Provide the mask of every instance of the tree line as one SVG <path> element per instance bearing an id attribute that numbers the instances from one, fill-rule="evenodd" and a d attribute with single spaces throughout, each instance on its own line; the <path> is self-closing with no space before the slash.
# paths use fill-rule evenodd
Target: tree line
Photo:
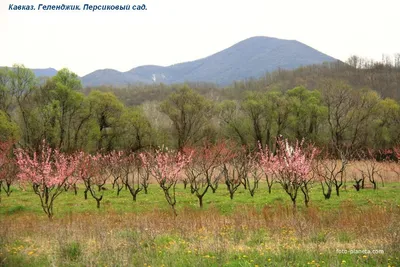
<path id="1" fill-rule="evenodd" d="M 306 86 L 300 81 L 290 89 L 277 86 L 265 85 L 265 77 L 253 82 L 249 81 L 235 84 L 228 88 L 214 88 L 211 84 L 155 85 L 135 85 L 155 96 L 139 100 L 141 104 L 129 105 L 128 95 L 140 97 L 136 89 L 122 88 L 117 90 L 112 87 L 109 93 L 105 88 L 90 89 L 82 87 L 79 77 L 68 69 L 62 69 L 53 77 L 39 82 L 30 70 L 21 65 L 16 65 L 11 68 L 0 68 L 0 138 L 4 141 L 10 139 L 17 141 L 18 146 L 37 151 L 44 139 L 54 149 L 69 153 L 76 151 L 84 151 L 88 152 L 121 150 L 134 152 L 163 145 L 180 150 L 187 146 L 201 145 L 205 142 L 216 143 L 221 140 L 230 140 L 252 151 L 259 146 L 275 149 L 277 140 L 282 136 L 292 141 L 302 139 L 335 153 L 339 150 L 353 153 L 369 149 L 387 149 L 395 147 L 400 139 L 400 103 L 393 98 L 383 98 L 378 91 L 367 88 L 360 88 L 343 79 L 325 78 L 318 81 L 318 88 Z M 355 68 L 346 64 L 348 69 L 365 71 L 369 69 Z M 126 95 L 118 93 L 124 91 Z"/>

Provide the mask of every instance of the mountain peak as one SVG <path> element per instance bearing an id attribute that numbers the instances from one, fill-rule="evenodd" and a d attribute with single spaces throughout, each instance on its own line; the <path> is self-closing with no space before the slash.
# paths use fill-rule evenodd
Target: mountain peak
<path id="1" fill-rule="evenodd" d="M 226 85 L 238 80 L 248 79 L 253 77 L 257 78 L 268 72 L 274 71 L 279 68 L 286 69 L 293 69 L 305 65 L 320 64 L 324 62 L 338 61 L 336 59 L 320 52 L 296 40 L 287 40 L 263 36 L 254 36 L 237 43 L 228 48 L 207 57 L 189 62 L 175 64 L 167 67 L 151 65 L 140 66 L 132 69 L 126 72 L 108 71 L 96 71 L 87 75 L 82 78 L 84 86 L 113 85 L 119 86 L 136 83 L 148 83 L 161 82 L 165 83 L 200 82 L 208 82 L 215 83 L 219 85 Z"/>

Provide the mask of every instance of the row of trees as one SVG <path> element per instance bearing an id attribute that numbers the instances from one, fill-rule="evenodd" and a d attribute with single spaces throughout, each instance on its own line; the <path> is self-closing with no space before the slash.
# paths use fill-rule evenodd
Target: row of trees
<path id="1" fill-rule="evenodd" d="M 182 183 L 199 201 L 199 206 L 203 208 L 203 199 L 207 192 L 215 192 L 220 184 L 224 183 L 231 199 L 240 186 L 247 190 L 252 197 L 258 189 L 260 181 L 265 180 L 270 194 L 274 184 L 280 184 L 291 200 L 295 210 L 298 194 L 303 194 L 306 207 L 310 200 L 310 188 L 315 183 L 320 183 L 325 199 L 329 199 L 335 189 L 338 197 L 346 175 L 354 179 L 354 186 L 357 191 L 364 188 L 366 179 L 377 189 L 377 184 L 382 175 L 382 164 L 371 156 L 360 162 L 355 171 L 345 174 L 348 163 L 347 159 L 332 160 L 312 145 L 297 141 L 291 145 L 287 139 L 278 139 L 274 153 L 270 148 L 259 145 L 257 150 L 251 152 L 230 142 L 208 143 L 195 147 L 185 147 L 180 151 L 163 148 L 134 153 L 115 151 L 106 154 L 79 152 L 68 154 L 52 148 L 44 141 L 36 153 L 25 149 L 14 149 L 11 142 L 0 142 L 0 187 L 10 196 L 12 184 L 17 182 L 23 187 L 32 186 L 34 193 L 39 196 L 42 208 L 49 218 L 53 218 L 53 209 L 56 198 L 65 191 L 73 190 L 77 196 L 77 184 L 84 185 L 84 198 L 87 199 L 89 194 L 96 200 L 97 208 L 100 208 L 106 186 L 113 186 L 118 196 L 123 188 L 127 189 L 135 202 L 141 190 L 147 195 L 149 185 L 152 179 L 156 181 L 164 193 L 166 199 L 176 215 L 176 198 L 175 191 L 178 183 Z M 400 165 L 391 159 L 400 159 L 400 149 L 383 152 L 393 170 L 399 175 Z"/>
<path id="2" fill-rule="evenodd" d="M 215 97 L 216 91 L 193 90 L 187 85 L 166 87 L 161 86 L 166 92 L 171 92 L 159 101 L 147 101 L 137 106 L 126 106 L 112 93 L 93 90 L 89 92 L 83 90 L 78 76 L 66 69 L 60 70 L 56 76 L 39 83 L 29 69 L 17 65 L 10 69 L 4 68 L 0 69 L 0 137 L 3 141 L 10 139 L 18 141 L 18 146 L 38 151 L 44 138 L 52 148 L 68 153 L 80 150 L 88 152 L 121 150 L 128 151 L 138 151 L 151 147 L 166 145 L 180 150 L 184 147 L 200 144 L 206 140 L 212 143 L 227 139 L 245 146 L 247 150 L 254 150 L 260 143 L 263 148 L 269 146 L 274 152 L 277 138 L 282 135 L 292 141 L 304 139 L 320 148 L 328 147 L 339 158 L 337 151 L 349 151 L 354 155 L 369 148 L 378 149 L 389 149 L 397 145 L 400 137 L 400 104 L 392 99 L 382 99 L 377 92 L 367 89 L 356 89 L 341 81 L 329 79 L 320 84 L 320 89 L 310 90 L 301 86 L 285 91 L 278 87 L 254 88 L 250 86 L 243 88 L 238 98 Z M 220 89 L 220 95 L 231 89 Z"/>

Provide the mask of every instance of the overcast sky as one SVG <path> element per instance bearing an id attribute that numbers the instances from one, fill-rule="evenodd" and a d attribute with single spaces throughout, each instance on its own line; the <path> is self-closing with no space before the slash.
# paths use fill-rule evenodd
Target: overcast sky
<path id="1" fill-rule="evenodd" d="M 58 69 L 66 67 L 82 76 L 98 69 L 110 68 L 125 72 L 137 66 L 150 64 L 165 66 L 181 62 L 202 58 L 226 48 L 244 39 L 254 36 L 267 36 L 285 39 L 295 39 L 331 56 L 343 60 L 354 54 L 364 57 L 380 60 L 382 53 L 392 54 L 400 51 L 399 16 L 400 0 L 273 0 L 248 0 L 244 1 L 226 0 L 57 0 L 0 0 L 0 66 L 10 66 L 15 63 L 20 63 L 30 68 L 43 68 L 52 67 Z M 9 11 L 9 4 L 27 4 L 36 6 L 40 3 L 45 4 L 95 4 L 146 4 L 147 11 Z"/>

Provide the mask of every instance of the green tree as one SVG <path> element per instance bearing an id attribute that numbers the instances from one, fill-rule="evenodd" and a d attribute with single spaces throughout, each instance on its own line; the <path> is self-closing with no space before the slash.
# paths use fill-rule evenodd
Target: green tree
<path id="1" fill-rule="evenodd" d="M 91 113 L 96 122 L 97 130 L 100 136 L 97 142 L 97 150 L 105 149 L 109 151 L 113 150 L 113 144 L 116 140 L 119 135 L 118 130 L 121 116 L 123 112 L 124 107 L 122 103 L 118 100 L 114 94 L 110 93 L 105 93 L 98 91 L 93 91 L 88 95 Z"/>
<path id="2" fill-rule="evenodd" d="M 22 65 L 13 65 L 9 73 L 9 79 L 7 93 L 7 98 L 10 98 L 12 102 L 16 104 L 21 120 L 21 127 L 23 140 L 25 145 L 29 145 L 32 128 L 29 124 L 29 111 L 32 106 L 31 100 L 30 96 L 36 87 L 36 81 L 34 73 L 29 69 L 26 68 Z"/>
<path id="3" fill-rule="evenodd" d="M 377 109 L 379 113 L 375 121 L 373 130 L 371 131 L 374 135 L 372 144 L 373 143 L 376 148 L 390 148 L 396 146 L 398 141 L 400 140 L 400 104 L 392 99 L 387 98 L 380 101 L 379 106 Z"/>
<path id="4" fill-rule="evenodd" d="M 0 68 L 0 110 L 4 111 L 11 119 L 11 112 L 10 108 L 12 104 L 12 97 L 10 85 L 11 73 L 9 69 L 7 68 Z"/>
<path id="5" fill-rule="evenodd" d="M 73 122 L 74 118 L 82 107 L 83 102 L 84 98 L 83 94 L 77 91 L 81 89 L 81 83 L 77 75 L 64 68 L 57 73 L 52 79 L 53 88 L 52 93 L 53 101 L 57 101 L 59 109 L 59 114 L 58 119 L 60 128 L 59 135 L 60 133 L 58 147 L 63 150 L 67 151 L 71 149 L 71 142 L 73 127 Z"/>
<path id="6" fill-rule="evenodd" d="M 271 136 L 271 131 L 273 115 L 271 111 L 271 106 L 265 93 L 251 91 L 245 92 L 245 97 L 241 104 L 241 108 L 251 122 L 252 126 L 252 131 L 255 142 L 255 146 L 256 148 L 259 142 L 263 148 L 269 143 Z"/>
<path id="7" fill-rule="evenodd" d="M 152 145 L 153 140 L 152 138 L 153 132 L 149 121 L 145 115 L 142 109 L 138 107 L 131 108 L 126 108 L 123 113 L 121 117 L 121 126 L 123 127 L 120 131 L 122 137 L 122 147 L 129 150 L 133 152 L 147 147 Z"/>
<path id="8" fill-rule="evenodd" d="M 51 79 L 55 82 L 61 84 L 66 87 L 72 90 L 77 91 L 81 90 L 82 89 L 82 85 L 78 75 L 72 72 L 68 69 L 66 68 L 62 68 L 64 69 L 59 70 L 55 76 Z"/>
<path id="9" fill-rule="evenodd" d="M 289 123 L 293 137 L 299 140 L 303 138 L 316 142 L 318 138 L 321 139 L 319 131 L 320 127 L 319 126 L 323 123 L 324 117 L 326 114 L 326 108 L 322 102 L 322 98 L 320 92 L 315 90 L 311 91 L 304 87 L 300 86 L 287 91 L 288 100 L 290 109 Z"/>
<path id="10" fill-rule="evenodd" d="M 20 130 L 18 126 L 15 122 L 10 121 L 10 119 L 5 112 L 0 110 L 0 142 L 4 142 L 11 139 L 17 141 L 20 137 Z"/>
<path id="11" fill-rule="evenodd" d="M 213 106 L 212 102 L 194 91 L 186 85 L 170 95 L 168 97 L 160 106 L 160 110 L 168 116 L 173 123 L 174 132 L 173 133 L 177 141 L 178 149 L 181 149 L 187 145 L 196 143 L 202 139 L 205 135 L 204 130 L 212 117 L 213 113 Z"/>
<path id="12" fill-rule="evenodd" d="M 240 108 L 238 101 L 229 100 L 225 100 L 218 105 L 218 110 L 219 118 L 223 126 L 222 130 L 226 131 L 225 136 L 231 139 L 235 140 L 243 146 L 248 147 L 249 143 L 249 139 L 251 138 L 251 123 L 249 119 L 245 116 Z"/>
<path id="13" fill-rule="evenodd" d="M 327 80 L 322 90 L 322 94 L 324 103 L 327 107 L 327 120 L 330 133 L 330 139 L 332 144 L 334 148 L 340 149 L 344 146 L 346 139 L 346 133 L 352 126 L 354 122 L 355 117 L 355 113 L 352 112 L 356 104 L 356 100 L 357 96 L 353 90 L 350 86 L 343 82 L 332 80 Z"/>

